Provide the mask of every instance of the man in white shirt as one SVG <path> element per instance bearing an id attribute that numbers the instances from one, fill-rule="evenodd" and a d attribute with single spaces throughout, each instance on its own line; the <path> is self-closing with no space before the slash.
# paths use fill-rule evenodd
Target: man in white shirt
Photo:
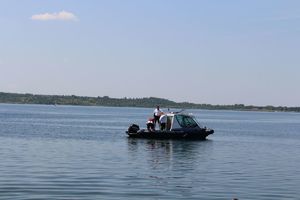
<path id="1" fill-rule="evenodd" d="M 154 111 L 154 122 L 156 127 L 156 122 L 160 123 L 159 122 L 159 119 L 162 113 L 162 109 L 161 111 L 158 105 L 157 107 Z"/>
<path id="2" fill-rule="evenodd" d="M 166 116 L 163 112 L 162 115 L 161 115 L 159 120 L 160 126 L 160 130 L 165 130 L 167 121 L 167 114 Z"/>

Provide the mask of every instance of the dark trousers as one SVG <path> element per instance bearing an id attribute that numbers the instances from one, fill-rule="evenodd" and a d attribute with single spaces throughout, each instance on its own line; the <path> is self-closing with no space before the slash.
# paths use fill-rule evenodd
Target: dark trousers
<path id="1" fill-rule="evenodd" d="M 155 116 L 154 114 L 154 122 L 155 126 L 158 121 L 159 124 L 159 120 L 160 116 Z"/>
<path id="2" fill-rule="evenodd" d="M 165 130 L 166 126 L 166 123 L 161 123 L 160 126 L 160 130 Z"/>

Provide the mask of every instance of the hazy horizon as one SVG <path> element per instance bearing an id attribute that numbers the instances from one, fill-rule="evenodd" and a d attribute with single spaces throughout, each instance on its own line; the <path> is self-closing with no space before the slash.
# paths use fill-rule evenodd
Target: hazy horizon
<path id="1" fill-rule="evenodd" d="M 117 98 L 127 97 L 131 98 L 152 97 L 164 98 L 177 102 L 201 103 L 230 105 L 239 104 L 263 106 L 267 105 L 280 106 L 299 106 L 300 95 L 297 91 L 300 84 L 299 74 L 300 26 L 300 1 L 294 0 L 213 1 L 209 0 L 198 1 L 194 0 L 186 1 L 174 0 L 158 1 L 119 0 L 109 1 L 70 1 L 46 0 L 38 3 L 32 0 L 2 0 L 0 4 L 0 91 L 5 92 L 53 95 L 106 96 Z"/>

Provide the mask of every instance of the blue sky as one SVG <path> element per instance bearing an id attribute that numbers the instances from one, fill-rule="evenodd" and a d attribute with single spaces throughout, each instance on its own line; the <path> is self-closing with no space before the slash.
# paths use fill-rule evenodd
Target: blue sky
<path id="1" fill-rule="evenodd" d="M 227 104 L 243 103 L 249 105 L 277 105 L 300 106 L 299 80 L 300 68 L 300 0 L 254 0 L 248 1 L 240 0 L 190 0 L 186 1 L 170 0 L 128 0 L 86 1 L 56 0 L 34 1 L 0 0 L 0 91 L 43 94 L 55 94 L 121 97 L 147 97 L 152 96 L 166 98 L 179 102 L 185 101 L 198 103 Z"/>

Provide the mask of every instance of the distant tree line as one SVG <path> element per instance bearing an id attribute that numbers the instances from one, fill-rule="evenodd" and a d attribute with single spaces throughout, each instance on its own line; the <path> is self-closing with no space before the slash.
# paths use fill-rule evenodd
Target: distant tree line
<path id="1" fill-rule="evenodd" d="M 92 97 L 69 95 L 42 95 L 26 94 L 8 93 L 0 92 L 0 103 L 30 104 L 36 104 L 59 105 L 74 105 L 97 106 L 127 107 L 149 107 L 153 108 L 157 105 L 167 108 L 194 109 L 221 110 L 230 110 L 253 111 L 270 111 L 293 112 L 300 112 L 300 107 L 272 106 L 257 106 L 240 104 L 228 105 L 220 105 L 202 104 L 198 104 L 186 102 L 179 103 L 166 99 L 158 98 L 154 97 L 140 98 L 112 98 L 107 96 L 99 97 Z"/>

